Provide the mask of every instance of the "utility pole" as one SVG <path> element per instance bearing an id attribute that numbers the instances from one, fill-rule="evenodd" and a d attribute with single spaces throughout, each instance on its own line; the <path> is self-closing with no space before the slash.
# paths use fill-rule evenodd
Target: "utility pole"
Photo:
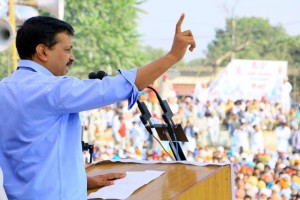
<path id="1" fill-rule="evenodd" d="M 231 49 L 232 51 L 231 56 L 231 60 L 235 58 L 236 41 L 236 22 L 234 17 L 232 14 L 231 23 Z"/>
<path id="2" fill-rule="evenodd" d="M 9 14 L 8 19 L 12 27 L 14 36 L 13 36 L 14 38 L 12 44 L 13 64 L 14 70 L 15 70 L 17 66 L 18 58 L 15 42 L 16 28 L 15 19 L 14 4 L 14 0 L 9 0 Z"/>

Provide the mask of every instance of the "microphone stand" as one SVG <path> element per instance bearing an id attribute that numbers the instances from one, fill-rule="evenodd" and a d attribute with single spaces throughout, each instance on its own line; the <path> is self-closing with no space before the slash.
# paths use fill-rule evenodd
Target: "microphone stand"
<path id="1" fill-rule="evenodd" d="M 93 144 L 85 143 L 83 140 L 82 142 L 82 151 L 84 151 L 88 150 L 90 155 L 90 158 L 89 163 L 92 163 L 92 155 L 94 152 L 94 145 Z"/>
<path id="2" fill-rule="evenodd" d="M 85 151 L 87 151 L 88 149 L 90 156 L 89 164 L 90 163 L 92 163 L 92 155 L 94 152 L 94 146 L 93 144 L 85 143 L 83 140 L 83 131 L 84 129 L 82 125 L 82 143 L 81 141 L 82 145 L 82 152 Z"/>
<path id="3" fill-rule="evenodd" d="M 161 140 L 168 140 L 169 142 L 170 147 L 176 160 L 178 161 L 182 160 L 186 160 L 186 159 L 181 148 L 180 144 L 179 144 L 176 136 L 179 135 L 181 138 L 180 142 L 181 141 L 188 141 L 182 129 L 181 125 L 175 125 L 172 119 L 173 114 L 166 100 L 162 100 L 161 98 L 155 89 L 150 86 L 146 87 L 154 91 L 159 101 L 161 107 L 163 111 L 162 117 L 166 124 L 154 124 L 150 121 L 151 115 L 146 106 L 144 102 L 137 101 L 138 106 L 142 114 L 141 114 L 140 118 L 148 132 L 152 135 L 152 131 L 151 128 L 155 128 Z M 173 137 L 173 140 L 170 135 L 170 133 Z"/>

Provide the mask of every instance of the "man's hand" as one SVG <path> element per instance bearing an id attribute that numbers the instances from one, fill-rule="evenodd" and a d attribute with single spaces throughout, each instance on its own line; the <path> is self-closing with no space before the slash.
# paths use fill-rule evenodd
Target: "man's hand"
<path id="1" fill-rule="evenodd" d="M 174 57 L 174 59 L 178 61 L 182 59 L 185 54 L 188 47 L 189 45 L 189 50 L 192 51 L 196 47 L 196 43 L 193 37 L 191 30 L 181 31 L 181 26 L 185 16 L 186 15 L 182 14 L 179 20 L 176 25 L 176 29 L 172 47 L 170 52 L 168 53 Z"/>
<path id="2" fill-rule="evenodd" d="M 113 185 L 114 183 L 114 181 L 112 180 L 123 178 L 126 176 L 126 173 L 110 173 L 108 174 L 99 175 L 95 176 L 87 177 L 87 189 L 94 189 L 99 188 L 104 186 Z"/>
<path id="3" fill-rule="evenodd" d="M 138 68 L 135 84 L 137 86 L 138 90 L 142 90 L 152 83 L 160 76 L 164 73 L 175 64 L 182 59 L 186 52 L 188 47 L 191 52 L 196 46 L 196 44 L 191 31 L 187 30 L 182 32 L 181 30 L 181 26 L 184 19 L 185 14 L 182 14 L 178 22 L 177 22 L 175 34 L 171 50 L 165 55 L 155 60 L 148 64 Z"/>

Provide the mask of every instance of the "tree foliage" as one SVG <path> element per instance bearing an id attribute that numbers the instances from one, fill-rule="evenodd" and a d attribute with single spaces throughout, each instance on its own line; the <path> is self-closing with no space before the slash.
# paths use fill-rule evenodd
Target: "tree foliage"
<path id="1" fill-rule="evenodd" d="M 156 48 L 146 45 L 141 47 L 141 50 L 143 54 L 143 58 L 144 64 L 154 61 L 154 60 L 167 54 L 167 51 L 161 48 Z M 181 60 L 172 67 L 175 68 L 182 66 L 185 66 L 185 64 L 184 60 Z"/>
<path id="2" fill-rule="evenodd" d="M 206 62 L 205 58 L 196 58 L 198 59 L 194 59 L 186 63 L 185 66 L 193 67 L 194 66 L 202 66 L 206 64 L 205 62 Z"/>
<path id="3" fill-rule="evenodd" d="M 240 18 L 230 19 L 232 18 L 226 20 L 226 26 L 225 30 L 221 29 L 216 29 L 216 38 L 208 45 L 207 58 L 207 63 L 214 65 L 218 58 L 223 58 L 219 64 L 225 65 L 229 62 L 231 58 L 248 59 L 275 60 L 287 60 L 289 56 L 289 46 L 285 39 L 290 37 L 282 26 L 271 26 L 268 20 L 260 18 L 252 17 L 250 18 Z"/>
<path id="4" fill-rule="evenodd" d="M 13 66 L 12 59 L 12 49 L 10 48 L 2 52 L 0 52 L 0 80 L 2 79 L 11 73 L 13 67 L 11 66 Z"/>
<path id="5" fill-rule="evenodd" d="M 288 47 L 288 56 L 287 60 L 291 63 L 293 63 L 293 66 L 300 69 L 300 35 L 292 37 L 289 38 L 285 41 L 283 42 L 287 43 Z"/>
<path id="6" fill-rule="evenodd" d="M 74 52 L 76 59 L 71 73 L 79 75 L 85 75 L 89 71 L 105 70 L 112 74 L 115 73 L 117 68 L 123 68 L 127 69 L 139 66 L 142 62 L 143 58 L 138 41 L 139 37 L 136 30 L 137 25 L 136 21 L 138 17 L 138 12 L 142 12 L 136 6 L 143 2 L 138 0 L 116 1 L 95 0 L 91 1 L 78 1 L 66 0 L 65 7 L 65 20 L 72 24 L 75 30 L 74 45 Z"/>

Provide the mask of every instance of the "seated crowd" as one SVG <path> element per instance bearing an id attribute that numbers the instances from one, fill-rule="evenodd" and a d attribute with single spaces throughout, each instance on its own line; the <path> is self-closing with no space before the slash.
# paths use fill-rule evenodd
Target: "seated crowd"
<path id="1" fill-rule="evenodd" d="M 251 100 L 225 101 L 217 100 L 202 102 L 191 97 L 180 98 L 171 93 L 167 100 L 172 111 L 174 124 L 181 124 L 189 142 L 180 142 L 182 148 L 188 161 L 193 161 L 205 163 L 231 163 L 234 171 L 234 193 L 236 200 L 265 199 L 277 200 L 294 199 L 300 199 L 300 116 L 299 105 L 292 106 L 289 111 L 284 111 L 279 102 L 270 102 L 263 98 L 259 100 Z M 171 160 L 168 142 L 162 142 L 163 147 L 147 131 L 140 119 L 141 114 L 137 106 L 127 111 L 126 101 L 121 103 L 109 106 L 103 109 L 89 111 L 81 113 L 83 124 L 83 140 L 90 143 L 94 144 L 93 162 L 101 160 L 127 158 L 141 160 Z M 151 97 L 150 92 L 146 92 L 139 97 L 147 106 L 152 116 L 151 120 L 153 124 L 164 124 L 162 117 L 162 111 L 156 98 Z M 84 152 L 85 162 L 89 161 L 88 152 Z M 272 141 L 265 141 L 266 135 L 271 135 Z M 155 130 L 153 130 L 153 136 L 159 138 Z"/>

